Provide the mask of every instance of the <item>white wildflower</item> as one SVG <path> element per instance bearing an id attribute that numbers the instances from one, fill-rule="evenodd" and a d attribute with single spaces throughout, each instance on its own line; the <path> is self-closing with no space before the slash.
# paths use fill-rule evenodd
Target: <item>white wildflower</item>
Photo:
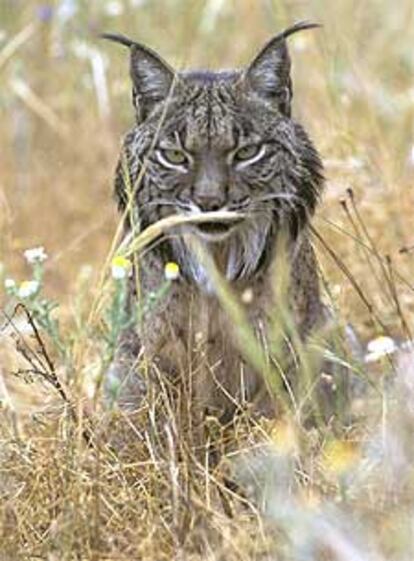
<path id="1" fill-rule="evenodd" d="M 26 260 L 29 264 L 40 263 L 44 262 L 47 258 L 48 257 L 45 251 L 44 247 L 40 246 L 34 248 L 28 249 L 24 251 L 24 256 Z"/>
<path id="2" fill-rule="evenodd" d="M 397 345 L 393 339 L 386 336 L 382 336 L 370 341 L 367 346 L 367 353 L 365 357 L 365 362 L 374 362 L 382 358 L 387 355 L 392 354 L 398 349 Z"/>
<path id="3" fill-rule="evenodd" d="M 28 298 L 35 295 L 39 289 L 40 285 L 39 281 L 34 280 L 30 280 L 32 281 L 23 281 L 20 285 L 18 290 L 18 294 L 19 298 L 23 299 Z"/>
<path id="4" fill-rule="evenodd" d="M 11 278 L 6 278 L 4 281 L 4 286 L 7 290 L 11 290 L 15 288 L 16 286 L 16 282 Z"/>

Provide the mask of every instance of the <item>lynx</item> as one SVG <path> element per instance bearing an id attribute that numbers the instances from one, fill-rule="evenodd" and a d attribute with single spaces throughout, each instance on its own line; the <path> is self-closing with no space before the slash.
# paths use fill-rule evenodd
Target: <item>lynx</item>
<path id="1" fill-rule="evenodd" d="M 167 216 L 176 215 L 190 216 L 213 211 L 233 211 L 240 214 L 240 221 L 228 223 L 207 222 L 172 232 L 139 258 L 139 282 L 131 281 L 130 306 L 136 305 L 138 284 L 141 302 L 164 282 L 164 264 L 171 261 L 179 264 L 180 278 L 173 282 L 167 295 L 154 305 L 139 326 L 124 333 L 120 341 L 117 357 L 109 371 L 106 384 L 107 391 L 119 384 L 118 402 L 121 407 L 132 408 L 140 405 L 150 382 L 138 365 L 143 355 L 175 384 L 184 376 L 194 408 L 203 414 L 208 413 L 224 421 L 231 419 L 240 404 L 252 403 L 258 413 L 272 415 L 272 402 L 261 374 L 244 361 L 234 338 L 234 325 L 220 305 L 208 272 L 187 242 L 189 234 L 198 240 L 214 259 L 216 266 L 244 307 L 252 328 L 258 334 L 266 330 L 274 299 L 274 265 L 281 232 L 288 238 L 287 253 L 289 264 L 289 304 L 296 327 L 302 341 L 325 321 L 326 311 L 321 301 L 315 255 L 310 241 L 309 224 L 323 187 L 323 170 L 320 158 L 307 133 L 291 116 L 292 87 L 287 38 L 294 33 L 318 26 L 301 21 L 271 39 L 244 69 L 217 72 L 198 70 L 177 72 L 152 50 L 121 35 L 105 34 L 105 38 L 121 43 L 130 49 L 130 70 L 136 123 L 125 136 L 115 178 L 115 191 L 120 210 L 124 212 L 132 200 L 131 213 L 135 212 L 142 229 Z M 131 220 L 126 218 L 126 232 L 131 229 Z"/>

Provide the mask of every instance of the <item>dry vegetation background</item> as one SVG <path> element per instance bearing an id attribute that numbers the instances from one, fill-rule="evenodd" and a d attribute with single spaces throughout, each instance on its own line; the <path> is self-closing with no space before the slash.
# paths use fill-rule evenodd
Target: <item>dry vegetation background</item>
<path id="1" fill-rule="evenodd" d="M 410 339 L 414 323 L 414 195 L 414 5 L 412 0 L 309 0 L 169 0 L 67 1 L 0 0 L 0 276 L 22 279 L 28 274 L 21 252 L 28 247 L 44 245 L 50 257 L 46 266 L 46 292 L 60 303 L 60 317 L 68 333 L 80 315 L 88 316 L 116 230 L 117 217 L 112 199 L 112 178 L 121 135 L 132 124 L 126 50 L 96 38 L 100 31 L 119 31 L 156 49 L 175 66 L 228 67 L 246 64 L 266 39 L 294 21 L 305 19 L 322 23 L 322 29 L 301 34 L 289 42 L 294 66 L 295 116 L 305 124 L 325 160 L 327 183 L 325 196 L 314 223 L 326 245 L 316 243 L 321 264 L 332 298 L 344 321 L 351 321 L 365 341 L 386 334 L 398 342 Z M 349 433 L 339 435 L 309 432 L 286 421 L 241 430 L 238 442 L 244 451 L 255 449 L 260 438 L 271 444 L 271 455 L 251 455 L 246 469 L 263 493 L 266 516 L 258 515 L 257 501 L 237 498 L 219 479 L 188 459 L 188 450 L 172 450 L 177 444 L 172 438 L 156 456 L 140 439 L 135 452 L 123 463 L 101 444 L 91 448 L 83 444 L 80 433 L 54 401 L 40 421 L 26 405 L 39 390 L 34 383 L 13 395 L 14 379 L 2 420 L 0 452 L 1 559 L 187 559 L 402 560 L 414 559 L 412 532 L 414 505 L 413 443 L 409 441 L 414 425 L 412 408 L 414 366 L 405 352 L 374 367 L 380 389 L 375 403 L 362 403 L 368 417 Z M 72 345 L 80 369 L 84 368 L 90 348 L 79 341 Z M 0 363 L 7 383 L 10 357 Z M 79 312 L 80 284 L 84 300 Z"/>

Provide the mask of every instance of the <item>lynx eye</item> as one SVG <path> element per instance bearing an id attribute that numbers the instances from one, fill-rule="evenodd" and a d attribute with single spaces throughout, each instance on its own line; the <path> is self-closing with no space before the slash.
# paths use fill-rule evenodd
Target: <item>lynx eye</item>
<path id="1" fill-rule="evenodd" d="M 159 149 L 158 152 L 158 157 L 161 163 L 168 166 L 185 166 L 188 162 L 188 158 L 185 153 L 181 150 L 177 149 Z"/>
<path id="2" fill-rule="evenodd" d="M 237 150 L 234 155 L 234 160 L 238 162 L 245 162 L 259 159 L 263 155 L 264 151 L 264 145 L 251 144 L 243 147 Z"/>

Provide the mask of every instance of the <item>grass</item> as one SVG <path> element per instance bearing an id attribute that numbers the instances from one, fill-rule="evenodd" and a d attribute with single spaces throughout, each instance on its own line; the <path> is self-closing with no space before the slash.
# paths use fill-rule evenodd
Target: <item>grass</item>
<path id="1" fill-rule="evenodd" d="M 152 2 L 72 2 L 78 11 L 64 23 L 59 10 L 51 19 L 43 2 L 3 2 L 0 7 L 0 105 L 2 112 L 0 166 L 0 277 L 35 280 L 38 272 L 21 257 L 24 249 L 44 244 L 50 258 L 42 264 L 41 290 L 23 302 L 42 328 L 33 334 L 22 307 L 0 335 L 0 559 L 12 559 L 277 560 L 409 560 L 413 558 L 412 515 L 414 501 L 413 392 L 414 358 L 407 342 L 412 338 L 414 306 L 413 155 L 414 92 L 413 85 L 414 8 L 410 0 L 344 1 L 313 0 L 307 3 L 267 0 Z M 353 401 L 353 423 L 305 425 L 289 409 L 274 420 L 254 420 L 245 412 L 232 427 L 220 427 L 213 417 L 207 420 L 208 434 L 224 457 L 218 466 L 209 466 L 209 455 L 197 448 L 189 433 L 186 405 L 159 375 L 164 390 L 149 397 L 148 406 L 137 412 L 134 424 L 120 413 L 101 411 L 95 391 L 122 323 L 123 279 L 110 279 L 111 260 L 119 239 L 117 214 L 111 195 L 113 173 L 121 135 L 132 123 L 126 52 L 95 38 L 99 31 L 120 31 L 155 48 L 176 66 L 232 67 L 247 62 L 268 37 L 299 18 L 320 22 L 324 28 L 291 39 L 295 89 L 295 113 L 310 132 L 326 163 L 327 189 L 312 228 L 326 294 L 344 325 L 350 321 L 364 342 L 389 335 L 400 348 L 390 356 L 370 353 L 373 360 L 362 365 L 360 375 L 369 380 L 371 390 Z M 239 317 L 225 286 L 221 298 L 237 322 Z M 4 311 L 12 315 L 11 295 L 3 294 Z"/>

